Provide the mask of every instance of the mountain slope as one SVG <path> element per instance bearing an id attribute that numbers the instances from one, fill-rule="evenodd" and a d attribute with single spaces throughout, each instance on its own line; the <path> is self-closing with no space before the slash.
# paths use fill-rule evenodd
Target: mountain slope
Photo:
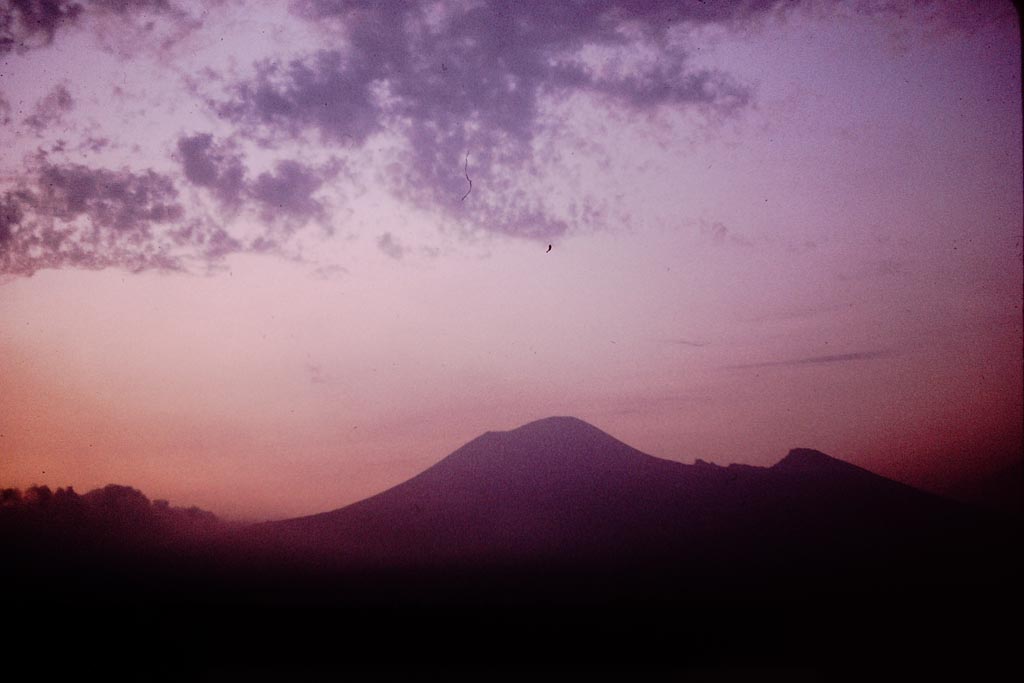
<path id="1" fill-rule="evenodd" d="M 675 578 L 706 581 L 817 580 L 827 572 L 866 572 L 914 580 L 945 546 L 962 555 L 978 550 L 978 530 L 989 522 L 964 506 L 919 491 L 810 449 L 795 449 L 773 467 L 687 465 L 646 455 L 576 418 L 558 417 L 540 420 L 506 432 L 489 432 L 476 438 L 412 479 L 370 498 L 328 513 L 260 525 L 251 538 L 264 551 L 315 562 L 319 566 L 438 568 L 493 566 L 510 567 L 627 567 L 646 574 L 669 571 Z"/>

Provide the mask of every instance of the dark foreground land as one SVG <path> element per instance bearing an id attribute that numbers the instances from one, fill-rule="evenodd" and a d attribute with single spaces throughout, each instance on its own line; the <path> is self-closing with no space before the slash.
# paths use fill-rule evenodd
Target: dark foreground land
<path id="1" fill-rule="evenodd" d="M 813 451 L 795 450 L 772 468 L 683 465 L 645 456 L 579 420 L 557 418 L 478 438 L 409 482 L 353 506 L 307 518 L 247 527 L 224 525 L 201 513 L 155 505 L 131 489 L 109 487 L 99 492 L 33 498 L 0 508 L 5 664 L 47 680 L 70 674 L 134 680 L 412 680 L 431 674 L 449 680 L 563 680 L 608 675 L 624 680 L 1020 680 L 1022 661 L 1020 520 L 930 496 Z"/>
<path id="2" fill-rule="evenodd" d="M 165 570 L 128 567 L 99 572 L 68 566 L 65 571 L 41 573 L 16 585 L 5 575 L 5 660 L 16 670 L 25 664 L 47 681 L 61 674 L 92 672 L 110 680 L 337 680 L 336 676 L 411 678 L 431 672 L 466 681 L 476 674 L 562 678 L 608 673 L 635 680 L 665 680 L 661 674 L 672 673 L 690 680 L 1018 680 L 1021 670 L 1020 589 L 1005 580 L 988 585 L 922 586 L 842 590 L 763 586 L 756 590 L 672 586 L 667 576 L 644 591 L 622 591 L 619 584 L 649 580 L 640 574 L 538 576 L 511 572 L 463 576 L 414 573 L 370 576 L 278 576 L 202 579 Z"/>

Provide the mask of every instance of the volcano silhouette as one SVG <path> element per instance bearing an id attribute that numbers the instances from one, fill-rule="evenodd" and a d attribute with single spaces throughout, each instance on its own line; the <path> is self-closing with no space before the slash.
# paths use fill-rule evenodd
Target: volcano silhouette
<path id="1" fill-rule="evenodd" d="M 718 580 L 785 575 L 788 579 L 858 566 L 859 575 L 872 556 L 885 573 L 916 571 L 925 560 L 918 558 L 913 570 L 893 560 L 936 544 L 970 543 L 979 522 L 966 507 L 885 478 L 812 449 L 794 449 L 773 467 L 679 463 L 646 455 L 579 419 L 552 416 L 506 432 L 486 432 L 412 479 L 374 496 L 335 511 L 261 525 L 255 532 L 262 545 L 294 558 L 313 558 L 319 563 L 382 567 L 522 566 L 629 567 L 642 571 L 672 566 L 673 573 Z"/>
<path id="2" fill-rule="evenodd" d="M 298 666 L 319 663 L 335 677 L 339 666 L 466 667 L 478 672 L 505 665 L 548 667 L 553 660 L 576 672 L 581 665 L 634 672 L 644 667 L 776 662 L 846 668 L 854 658 L 876 675 L 893 656 L 904 663 L 898 680 L 919 677 L 922 660 L 945 672 L 954 652 L 965 675 L 993 679 L 1019 664 L 1017 616 L 1021 608 L 1019 523 L 908 487 L 812 449 L 793 449 L 772 467 L 675 462 L 646 455 L 579 419 L 555 416 L 508 431 L 482 434 L 412 479 L 368 499 L 322 514 L 249 526 L 227 525 L 162 543 L 138 541 L 154 527 L 132 521 L 148 508 L 138 491 L 114 487 L 105 493 L 115 523 L 98 536 L 65 533 L 68 520 L 51 520 L 61 533 L 42 534 L 56 506 L 31 506 L 31 524 L 9 526 L 0 576 L 20 619 L 34 618 L 23 649 L 63 625 L 64 635 L 56 639 L 70 662 L 112 648 L 102 666 L 140 652 L 151 662 L 189 654 L 201 670 L 225 659 L 240 671 L 268 661 L 293 674 Z M 138 617 L 123 619 L 115 638 L 88 620 L 60 618 L 70 604 L 86 615 L 138 610 Z M 206 648 L 177 647 L 199 632 Z M 82 495 L 82 506 L 103 501 Z"/>

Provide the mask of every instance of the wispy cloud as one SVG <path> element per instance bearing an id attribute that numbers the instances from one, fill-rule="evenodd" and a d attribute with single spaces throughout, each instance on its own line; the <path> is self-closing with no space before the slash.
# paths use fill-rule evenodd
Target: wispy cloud
<path id="1" fill-rule="evenodd" d="M 237 205 L 245 188 L 245 170 L 241 154 L 229 145 L 215 142 L 212 135 L 203 133 L 179 138 L 177 145 L 177 152 L 187 181 L 197 186 L 207 188 L 224 204 L 232 206 Z"/>
<path id="2" fill-rule="evenodd" d="M 708 346 L 709 342 L 696 341 L 687 339 L 675 338 L 671 338 L 667 339 L 663 339 L 659 340 L 661 343 L 680 346 L 696 348 L 702 348 Z"/>
<path id="3" fill-rule="evenodd" d="M 377 242 L 378 248 L 386 255 L 390 258 L 397 260 L 401 259 L 405 254 L 407 249 L 402 245 L 398 241 L 390 232 L 385 232 L 378 237 Z"/>
<path id="4" fill-rule="evenodd" d="M 807 357 L 804 358 L 729 365 L 723 367 L 727 369 L 749 369 L 775 367 L 784 367 L 808 365 L 819 365 L 877 359 L 892 356 L 891 352 L 880 350 L 875 351 L 858 352 Z"/>

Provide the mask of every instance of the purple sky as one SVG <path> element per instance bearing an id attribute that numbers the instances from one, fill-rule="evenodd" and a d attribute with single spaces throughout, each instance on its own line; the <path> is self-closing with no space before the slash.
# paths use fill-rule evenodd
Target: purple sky
<path id="1" fill-rule="evenodd" d="M 551 415 L 574 415 L 655 456 L 770 465 L 795 446 L 813 447 L 903 481 L 939 488 L 1020 454 L 1022 398 L 1022 242 L 1020 42 L 1013 6 L 1003 2 L 689 2 L 491 3 L 243 2 L 7 0 L 0 13 L 0 484 L 90 487 L 116 482 L 233 517 L 280 517 L 337 508 L 412 476 L 478 434 Z"/>

